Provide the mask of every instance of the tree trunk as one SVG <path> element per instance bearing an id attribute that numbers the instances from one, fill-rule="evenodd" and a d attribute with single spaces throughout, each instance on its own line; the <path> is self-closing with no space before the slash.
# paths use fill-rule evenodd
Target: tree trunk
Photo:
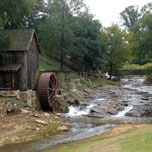
<path id="1" fill-rule="evenodd" d="M 110 76 L 109 78 L 111 81 L 112 77 L 112 72 L 113 64 L 111 62 L 110 66 L 109 75 Z"/>

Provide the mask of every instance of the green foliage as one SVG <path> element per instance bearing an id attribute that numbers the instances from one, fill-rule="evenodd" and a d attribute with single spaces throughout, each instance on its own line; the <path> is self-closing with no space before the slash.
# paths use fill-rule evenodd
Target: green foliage
<path id="1" fill-rule="evenodd" d="M 127 26 L 131 31 L 132 29 L 132 27 L 136 24 L 139 19 L 140 15 L 138 7 L 132 6 L 128 6 L 130 7 L 125 8 L 125 10 L 120 13 L 121 19 L 123 21 L 123 25 Z"/>
<path id="2" fill-rule="evenodd" d="M 152 84 L 152 74 L 149 75 L 147 75 L 146 80 L 146 81 L 148 84 Z"/>
<path id="3" fill-rule="evenodd" d="M 10 42 L 9 37 L 5 36 L 1 30 L 0 33 L 0 51 L 1 51 L 8 48 L 10 44 Z"/>
<path id="4" fill-rule="evenodd" d="M 151 56 L 152 46 L 151 40 L 152 38 L 152 3 L 148 3 L 148 4 L 143 6 L 141 10 L 138 9 L 138 7 L 132 6 L 127 7 L 120 15 L 121 15 L 123 22 L 124 25 L 128 27 L 130 31 L 132 31 L 131 35 L 130 48 L 131 48 L 133 57 L 134 57 L 132 61 L 133 64 L 138 64 L 142 65 L 146 63 L 151 62 L 152 54 Z"/>
<path id="5" fill-rule="evenodd" d="M 148 67 L 147 67 L 146 71 L 147 69 L 147 74 L 146 81 L 148 84 L 152 84 L 152 65 Z"/>
<path id="6" fill-rule="evenodd" d="M 119 70 L 126 61 L 128 60 L 129 56 L 129 44 L 127 38 L 127 34 L 125 30 L 121 30 L 117 25 L 113 25 L 110 27 L 103 30 L 100 37 L 101 39 L 101 41 L 103 41 L 106 47 L 106 50 L 104 54 L 105 70 L 108 71 L 109 75 L 111 80 L 112 75 L 119 76 L 121 74 Z"/>
<path id="7" fill-rule="evenodd" d="M 98 78 L 94 79 L 90 79 L 89 81 L 85 80 L 80 80 L 80 84 L 76 84 L 77 89 L 81 90 L 82 88 L 87 87 L 99 87 L 106 84 L 112 84 L 113 82 L 104 78 Z"/>
<path id="8" fill-rule="evenodd" d="M 152 63 L 148 63 L 143 65 L 135 64 L 125 64 L 122 68 L 122 70 L 147 70 L 152 67 Z"/>
<path id="9" fill-rule="evenodd" d="M 63 68 L 63 62 L 69 62 L 74 69 L 81 71 L 92 71 L 96 70 L 101 69 L 102 65 L 102 44 L 99 38 L 100 31 L 101 25 L 98 20 L 95 20 L 93 16 L 89 13 L 84 4 L 83 1 L 79 0 L 74 1 L 68 0 L 53 0 L 48 2 L 48 16 L 45 21 L 38 25 L 38 35 L 40 42 L 41 48 L 46 51 L 44 53 L 51 57 L 56 57 L 60 62 L 60 67 Z M 81 11 L 83 7 L 83 13 Z"/>
<path id="10" fill-rule="evenodd" d="M 104 78 L 96 78 L 98 79 L 93 79 L 90 81 L 90 85 L 93 86 L 101 86 L 107 84 L 111 84 L 115 83 L 111 81 Z"/>
<path id="11" fill-rule="evenodd" d="M 48 18 L 41 24 L 40 24 L 38 28 L 41 46 L 46 50 L 47 50 L 47 54 L 51 56 L 55 54 L 60 60 L 61 64 L 61 69 L 63 69 L 63 65 L 65 57 L 73 47 L 73 37 L 72 24 L 74 16 L 72 15 L 78 15 L 79 10 L 81 9 L 83 5 L 83 1 L 79 0 L 74 1 L 70 0 L 48 0 Z"/>
<path id="12" fill-rule="evenodd" d="M 2 24 L 3 28 L 12 28 L 27 27 L 28 25 L 28 17 L 31 15 L 32 9 L 36 1 L 34 0 L 0 0 L 0 16 L 2 19 Z"/>
<path id="13" fill-rule="evenodd" d="M 87 12 L 83 13 L 80 15 L 82 16 L 76 17 L 74 19 L 73 29 L 75 38 L 74 44 L 74 48 L 75 49 L 71 50 L 71 61 L 72 61 L 74 66 L 79 70 L 84 71 L 94 71 L 102 68 L 102 63 L 103 55 L 102 44 L 99 38 L 100 32 L 100 31 L 102 27 L 98 20 L 94 20 L 93 16 Z"/>
<path id="14" fill-rule="evenodd" d="M 4 97 L 0 97 L 0 102 L 2 102 L 10 100 L 11 98 Z"/>
<path id="15" fill-rule="evenodd" d="M 31 12 L 29 17 L 28 18 L 28 26 L 34 28 L 36 31 L 37 33 L 38 29 L 38 25 L 46 19 L 48 15 L 48 11 L 46 1 L 42 0 L 35 0 L 32 11 Z"/>
<path id="16" fill-rule="evenodd" d="M 5 49 L 9 48 L 10 44 L 10 42 L 9 37 L 5 36 L 1 30 L 0 32 L 0 65 L 4 64 L 6 60 L 6 58 Z"/>
<path id="17" fill-rule="evenodd" d="M 141 10 L 141 12 L 142 16 L 149 15 L 147 14 L 152 14 L 152 3 L 147 3 L 149 4 L 144 5 Z"/>
<path id="18" fill-rule="evenodd" d="M 152 14 L 149 14 L 147 15 L 140 19 L 140 20 L 134 27 L 135 35 L 134 33 L 133 39 L 135 43 L 134 48 L 134 53 L 136 56 L 133 62 L 133 63 L 137 63 L 141 65 L 147 63 L 149 59 L 149 57 L 151 58 L 152 45 L 151 41 L 152 37 L 152 21 L 151 17 L 152 19 Z"/>

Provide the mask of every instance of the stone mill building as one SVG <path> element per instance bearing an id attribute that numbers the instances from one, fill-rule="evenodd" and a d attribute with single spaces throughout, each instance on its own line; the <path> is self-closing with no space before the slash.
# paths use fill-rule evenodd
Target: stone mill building
<path id="1" fill-rule="evenodd" d="M 38 80 L 39 74 L 39 57 L 40 49 L 37 40 L 36 34 L 34 30 L 32 29 L 15 29 L 13 30 L 8 30 L 4 31 L 4 35 L 5 34 L 9 37 L 10 41 L 10 45 L 9 49 L 5 50 L 0 50 L 0 51 L 4 52 L 5 56 L 5 60 L 4 64 L 0 65 L 0 90 L 23 90 L 36 89 L 37 87 Z"/>

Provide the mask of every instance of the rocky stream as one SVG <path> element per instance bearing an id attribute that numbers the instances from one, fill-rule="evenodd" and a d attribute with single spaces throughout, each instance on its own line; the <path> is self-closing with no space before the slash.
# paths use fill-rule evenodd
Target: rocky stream
<path id="1" fill-rule="evenodd" d="M 145 76 L 127 76 L 121 80 L 117 85 L 105 85 L 99 90 L 95 99 L 88 101 L 84 101 L 77 105 L 73 105 L 69 106 L 69 113 L 63 114 L 69 121 L 69 130 L 63 134 L 49 137 L 36 141 L 9 146 L 5 150 L 4 148 L 3 152 L 39 152 L 44 150 L 55 146 L 61 144 L 79 140 L 101 134 L 120 124 L 125 123 L 152 123 L 152 86 L 149 86 L 144 83 L 145 79 Z"/>

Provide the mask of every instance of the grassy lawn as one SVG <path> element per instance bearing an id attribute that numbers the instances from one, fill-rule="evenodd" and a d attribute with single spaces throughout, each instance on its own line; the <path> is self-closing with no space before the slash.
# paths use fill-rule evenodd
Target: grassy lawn
<path id="1" fill-rule="evenodd" d="M 146 64 L 145 64 L 141 66 L 137 64 L 128 64 L 123 67 L 122 70 L 145 70 L 150 67 L 152 67 L 152 63 L 148 63 Z"/>
<path id="2" fill-rule="evenodd" d="M 141 124 L 141 128 L 139 124 L 137 128 L 135 126 L 131 127 L 131 126 L 125 131 L 121 131 L 126 126 L 122 126 L 122 128 L 119 127 L 115 129 L 114 130 L 99 136 L 96 136 L 91 138 L 76 142 L 62 145 L 56 147 L 49 150 L 45 150 L 45 152 L 94 152 L 92 151 L 97 152 L 152 152 L 152 125 L 145 125 L 144 128 Z M 119 134 L 118 132 L 119 130 Z"/>
<path id="3" fill-rule="evenodd" d="M 126 138 L 119 143 L 120 147 L 120 152 L 151 152 L 152 150 L 152 128 L 147 128 L 149 129 L 140 130 L 140 133 L 139 131 L 133 132 L 126 134 Z"/>

